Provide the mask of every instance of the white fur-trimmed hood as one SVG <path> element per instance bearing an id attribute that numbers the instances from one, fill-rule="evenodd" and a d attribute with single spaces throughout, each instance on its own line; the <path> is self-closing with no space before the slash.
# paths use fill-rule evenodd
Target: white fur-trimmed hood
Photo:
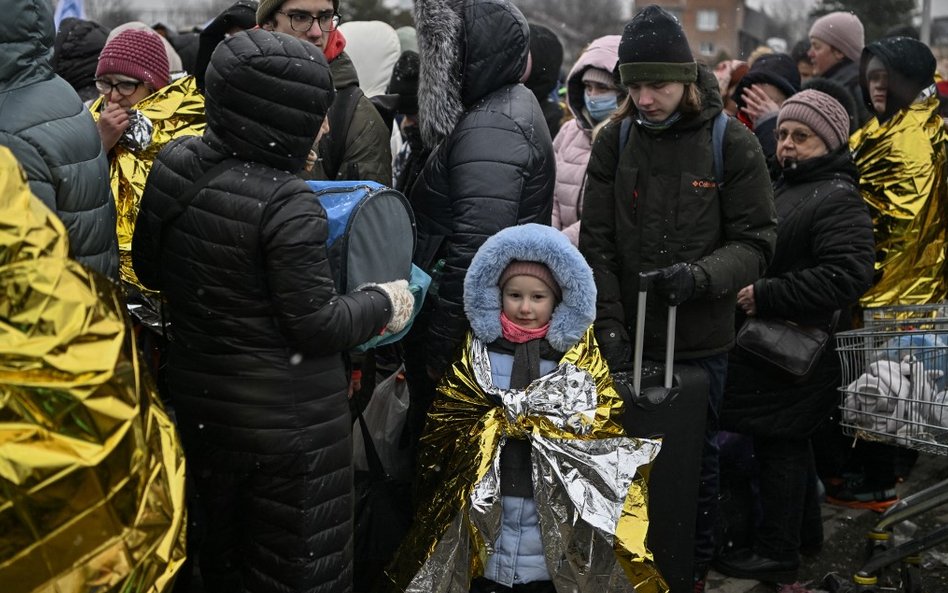
<path id="1" fill-rule="evenodd" d="M 580 339 L 596 318 L 596 288 L 592 272 L 581 254 L 558 229 L 538 224 L 526 224 L 505 229 L 489 238 L 475 254 L 464 281 L 464 308 L 475 336 L 486 343 L 496 340 L 502 333 L 500 320 L 501 294 L 497 283 L 504 269 L 514 260 L 541 262 L 549 268 L 562 290 L 563 298 L 554 310 L 546 340 L 557 350 L 566 351 Z"/>

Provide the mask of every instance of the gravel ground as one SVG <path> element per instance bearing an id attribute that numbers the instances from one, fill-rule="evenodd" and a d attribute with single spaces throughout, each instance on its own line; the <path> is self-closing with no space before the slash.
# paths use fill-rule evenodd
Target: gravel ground
<path id="1" fill-rule="evenodd" d="M 866 534 L 881 516 L 873 511 L 854 510 L 824 504 L 822 509 L 825 539 L 822 551 L 817 557 L 804 558 L 799 573 L 800 582 L 780 587 L 779 593 L 820 593 L 827 590 L 822 587 L 823 578 L 831 572 L 846 577 L 859 569 L 865 557 Z M 948 457 L 936 456 L 922 453 L 907 481 L 899 485 L 899 496 L 905 497 L 948 478 Z M 922 553 L 922 593 L 948 593 L 948 543 L 944 543 Z M 909 537 L 921 535 L 936 527 L 948 525 L 948 505 L 931 510 L 912 519 L 910 523 L 895 526 L 892 531 L 896 543 L 904 541 Z M 709 576 L 706 592 L 711 593 L 771 593 L 779 589 L 754 581 L 731 578 L 712 572 Z"/>

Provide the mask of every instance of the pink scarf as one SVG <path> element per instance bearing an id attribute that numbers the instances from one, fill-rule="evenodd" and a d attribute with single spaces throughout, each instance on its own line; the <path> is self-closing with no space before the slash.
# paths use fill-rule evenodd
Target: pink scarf
<path id="1" fill-rule="evenodd" d="M 536 339 L 544 338 L 548 331 L 550 323 L 548 322 L 541 327 L 533 329 L 526 328 L 519 325 L 508 318 L 502 311 L 500 317 L 503 337 L 512 343 L 521 344 Z"/>

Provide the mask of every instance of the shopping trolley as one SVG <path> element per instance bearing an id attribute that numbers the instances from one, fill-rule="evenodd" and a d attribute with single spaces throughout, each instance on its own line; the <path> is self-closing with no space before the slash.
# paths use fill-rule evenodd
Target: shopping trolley
<path id="1" fill-rule="evenodd" d="M 864 313 L 864 327 L 836 334 L 837 350 L 842 363 L 841 424 L 845 433 L 859 439 L 883 442 L 938 455 L 948 455 L 948 303 L 867 309 Z M 882 514 L 867 536 L 864 564 L 848 579 L 831 573 L 822 584 L 832 593 L 878 592 L 923 593 L 920 552 L 948 541 L 948 525 L 939 527 L 896 545 L 892 536 L 893 526 L 948 503 L 948 479 L 903 498 Z"/>

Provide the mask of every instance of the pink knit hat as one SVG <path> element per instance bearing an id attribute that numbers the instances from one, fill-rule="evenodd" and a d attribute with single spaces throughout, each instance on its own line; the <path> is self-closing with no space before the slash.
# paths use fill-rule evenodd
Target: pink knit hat
<path id="1" fill-rule="evenodd" d="M 511 277 L 522 275 L 535 277 L 545 284 L 559 301 L 562 297 L 562 289 L 554 277 L 550 269 L 545 264 L 537 262 L 513 260 L 505 269 L 502 273 L 498 282 L 498 286 L 502 288 Z"/>
<path id="2" fill-rule="evenodd" d="M 847 112 L 837 100 L 828 94 L 812 89 L 807 89 L 793 95 L 783 103 L 778 114 L 778 126 L 783 122 L 788 120 L 797 121 L 809 127 L 826 145 L 829 151 L 833 151 L 849 141 L 849 117 Z"/>
<path id="3" fill-rule="evenodd" d="M 585 70 L 582 77 L 582 82 L 592 82 L 600 84 L 609 88 L 614 88 L 616 85 L 612 73 L 600 68 L 591 66 Z"/>
<path id="4" fill-rule="evenodd" d="M 151 31 L 128 29 L 118 34 L 107 43 L 100 54 L 96 71 L 96 77 L 106 74 L 118 74 L 128 76 L 147 83 L 156 91 L 167 85 L 170 78 L 168 58 L 163 44 L 157 33 Z"/>
<path id="5" fill-rule="evenodd" d="M 808 36 L 817 38 L 835 48 L 855 63 L 859 63 L 864 45 L 864 27 L 860 20 L 854 13 L 840 11 L 830 13 L 816 20 L 811 27 Z"/>

